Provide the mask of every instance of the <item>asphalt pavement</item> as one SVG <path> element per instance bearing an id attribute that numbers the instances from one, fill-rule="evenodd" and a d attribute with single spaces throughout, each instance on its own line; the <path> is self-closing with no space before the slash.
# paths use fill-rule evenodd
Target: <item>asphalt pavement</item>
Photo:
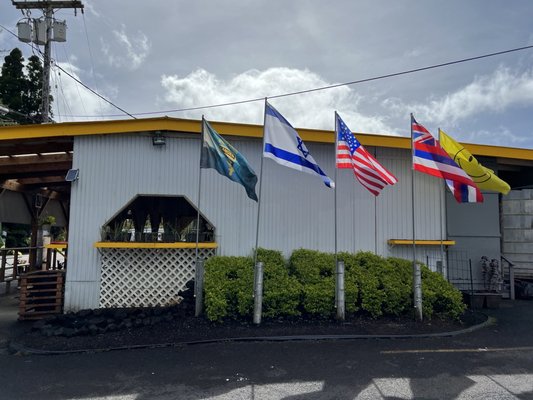
<path id="1" fill-rule="evenodd" d="M 499 309 L 485 310 L 493 319 L 493 323 L 483 328 L 455 336 L 433 338 L 379 339 L 266 342 L 228 342 L 160 348 L 47 356 L 0 354 L 0 399 L 122 400 L 211 399 L 222 400 L 247 399 L 312 399 L 533 399 L 533 301 L 502 301 Z M 0 333 L 7 326 L 0 322 Z M 1 312 L 0 320 L 8 317 Z"/>

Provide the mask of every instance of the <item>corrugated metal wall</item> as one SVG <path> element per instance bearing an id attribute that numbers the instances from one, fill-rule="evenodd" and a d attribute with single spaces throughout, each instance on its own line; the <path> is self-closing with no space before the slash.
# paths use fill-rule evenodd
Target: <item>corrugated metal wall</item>
<path id="1" fill-rule="evenodd" d="M 502 201 L 503 243 L 503 252 L 506 257 L 515 264 L 515 274 L 517 278 L 533 279 L 533 189 L 524 189 L 522 190 L 512 190 Z"/>
<path id="2" fill-rule="evenodd" d="M 449 239 L 456 240 L 457 244 L 450 251 L 449 269 L 450 271 L 449 278 L 455 283 L 460 279 L 466 278 L 468 282 L 468 290 L 470 290 L 470 264 L 472 268 L 472 283 L 474 290 L 483 290 L 483 280 L 480 260 L 482 256 L 486 256 L 490 259 L 500 260 L 500 243 L 501 239 L 499 213 L 499 193 L 483 192 L 484 202 L 480 203 L 461 204 L 457 203 L 451 194 L 447 193 L 446 199 L 447 203 L 447 226 Z"/>
<path id="3" fill-rule="evenodd" d="M 97 307 L 100 275 L 100 257 L 93 244 L 100 240 L 100 227 L 137 194 L 183 195 L 194 204 L 198 204 L 199 138 L 189 135 L 167 134 L 166 146 L 153 146 L 149 134 L 119 134 L 75 138 L 73 167 L 80 170 L 80 179 L 72 184 L 71 213 L 69 236 L 69 264 L 65 297 L 67 310 Z M 353 252 L 360 250 L 376 251 L 380 255 L 412 258 L 412 248 L 390 247 L 386 241 L 391 238 L 412 239 L 411 194 L 411 171 L 410 152 L 406 150 L 379 148 L 376 157 L 399 178 L 399 182 L 393 187 L 386 188 L 377 199 L 358 183 L 350 170 L 339 170 L 337 178 L 338 226 L 338 249 Z M 307 248 L 328 251 L 334 251 L 334 191 L 323 184 L 320 178 L 283 167 L 264 159 L 259 246 L 281 250 L 288 256 L 296 248 Z M 255 244 L 257 203 L 247 197 L 243 187 L 221 176 L 214 170 L 202 170 L 201 208 L 203 213 L 215 226 L 219 251 L 221 255 L 250 255 Z M 440 239 L 442 226 L 439 197 L 442 189 L 442 181 L 416 172 L 416 237 L 422 239 Z M 229 141 L 244 154 L 259 176 L 261 159 L 261 141 L 256 139 L 235 138 L 229 137 Z M 333 179 L 334 175 L 334 145 L 310 143 L 308 147 L 317 162 Z M 440 256 L 440 248 L 418 248 L 417 257 L 424 262 L 429 253 L 433 259 Z"/>

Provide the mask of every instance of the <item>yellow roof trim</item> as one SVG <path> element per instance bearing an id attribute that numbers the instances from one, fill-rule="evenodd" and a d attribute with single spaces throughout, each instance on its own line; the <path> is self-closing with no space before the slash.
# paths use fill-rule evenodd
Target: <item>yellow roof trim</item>
<path id="1" fill-rule="evenodd" d="M 195 120 L 166 117 L 156 118 L 83 122 L 74 122 L 51 124 L 15 126 L 0 127 L 0 140 L 32 139 L 58 137 L 68 137 L 90 135 L 121 134 L 156 131 L 166 131 L 199 134 L 201 130 L 201 120 Z M 507 147 L 463 143 L 468 150 L 474 155 L 525 160 L 533 160 L 533 150 Z M 263 138 L 263 126 L 259 125 L 210 121 L 213 128 L 223 135 L 256 138 Z M 384 147 L 404 149 L 410 149 L 411 143 L 410 138 L 377 134 L 369 134 L 354 132 L 362 144 L 366 146 Z M 303 140 L 311 142 L 334 143 L 334 131 L 309 129 L 297 129 Z"/>

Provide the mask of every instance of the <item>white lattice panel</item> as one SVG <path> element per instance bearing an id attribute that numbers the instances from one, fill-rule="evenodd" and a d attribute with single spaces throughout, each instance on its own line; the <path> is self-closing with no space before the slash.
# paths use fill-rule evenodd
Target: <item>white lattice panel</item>
<path id="1" fill-rule="evenodd" d="M 194 277 L 195 271 L 195 249 L 110 249 L 104 248 L 102 252 L 102 260 L 100 294 L 100 308 L 125 307 L 141 307 L 162 306 L 174 304 L 179 300 L 178 293 L 185 288 L 186 283 Z M 215 255 L 215 249 L 199 249 L 199 257 L 204 259 Z"/>

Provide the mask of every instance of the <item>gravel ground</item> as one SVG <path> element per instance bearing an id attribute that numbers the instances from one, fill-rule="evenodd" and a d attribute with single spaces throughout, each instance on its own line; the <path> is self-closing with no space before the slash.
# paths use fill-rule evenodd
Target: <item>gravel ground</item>
<path id="1" fill-rule="evenodd" d="M 373 319 L 355 315 L 342 322 L 331 320 L 312 320 L 300 318 L 265 320 L 258 326 L 249 321 L 226 321 L 222 323 L 213 323 L 202 317 L 195 317 L 178 309 L 166 318 L 159 318 L 155 323 L 121 328 L 115 326 L 103 333 L 94 332 L 69 337 L 60 335 L 45 336 L 41 328 L 45 323 L 19 322 L 19 332 L 13 341 L 27 348 L 48 351 L 66 351 L 86 349 L 102 350 L 123 347 L 160 345 L 233 338 L 251 338 L 281 336 L 320 335 L 400 335 L 450 332 L 460 330 L 485 321 L 487 316 L 478 312 L 467 311 L 459 321 L 450 321 L 437 319 L 421 322 L 417 322 L 407 317 L 392 317 Z"/>

